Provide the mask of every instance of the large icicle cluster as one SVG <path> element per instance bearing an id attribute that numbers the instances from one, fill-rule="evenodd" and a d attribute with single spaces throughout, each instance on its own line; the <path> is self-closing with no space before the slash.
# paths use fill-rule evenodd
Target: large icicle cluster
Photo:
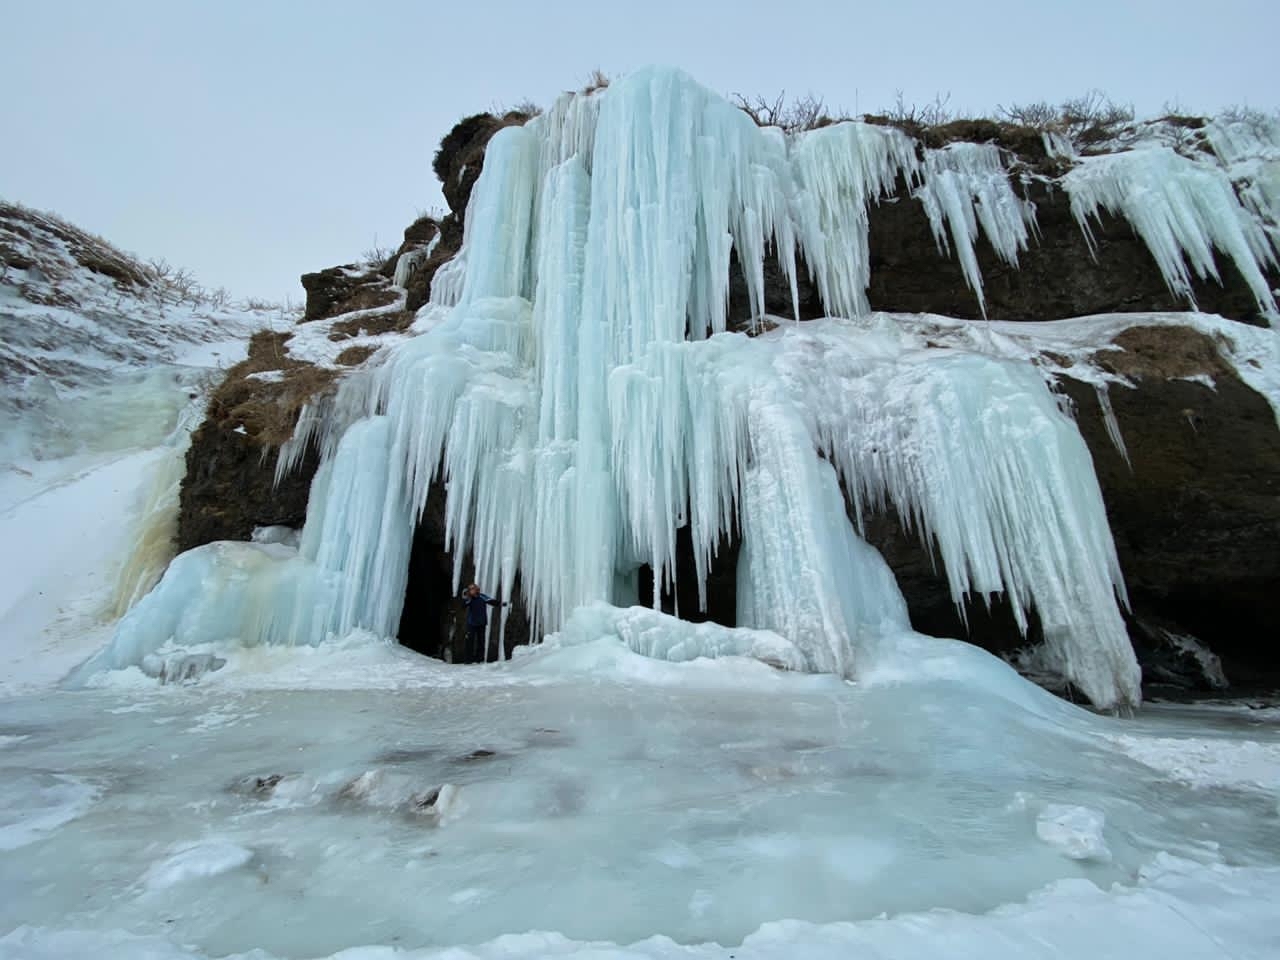
<path id="1" fill-rule="evenodd" d="M 1208 128 L 1208 141 L 1225 168 L 1245 206 L 1256 215 L 1269 235 L 1273 249 L 1280 255 L 1280 117 L 1253 116 L 1212 122 Z"/>
<path id="2" fill-rule="evenodd" d="M 1191 277 L 1220 279 L 1213 253 L 1215 247 L 1230 256 L 1252 292 L 1262 313 L 1275 318 L 1278 308 L 1263 271 L 1277 263 L 1267 235 L 1255 218 L 1241 205 L 1229 177 L 1221 168 L 1182 156 L 1168 147 L 1151 145 L 1119 153 L 1083 158 L 1062 180 L 1071 198 L 1072 213 L 1091 238 L 1088 222 L 1102 210 L 1125 216 L 1147 245 L 1171 291 L 1194 305 Z"/>
<path id="3" fill-rule="evenodd" d="M 1016 266 L 1019 252 L 1025 249 L 1035 225 L 1035 205 L 1015 195 L 996 144 L 955 142 L 942 149 L 927 151 L 925 185 L 918 191 L 940 249 L 946 252 L 948 229 L 968 286 L 975 292 L 984 318 L 986 314 L 981 272 L 977 262 L 975 247 L 980 225 L 996 254 L 1009 265 Z"/>
<path id="4" fill-rule="evenodd" d="M 903 177 L 927 189 L 936 229 L 970 257 L 978 223 L 1004 257 L 1014 259 L 1033 222 L 1025 206 L 998 186 L 995 151 L 950 149 L 921 160 L 898 131 L 848 123 L 810 132 L 792 144 L 675 70 L 644 70 L 590 97 L 567 98 L 542 118 L 495 134 L 469 207 L 464 253 L 436 286 L 433 310 L 447 314 L 426 333 L 395 348 L 361 388 L 345 391 L 336 408 L 346 431 L 317 478 L 300 551 L 227 544 L 201 548 L 177 560 L 159 587 L 127 617 L 98 665 L 124 665 L 172 640 L 190 644 L 220 633 L 250 641 L 313 643 L 359 626 L 388 637 L 396 632 L 415 522 L 437 475 L 447 481 L 447 536 L 455 558 L 473 557 L 478 580 L 509 596 L 518 577 L 537 630 L 555 629 L 584 604 L 635 602 L 640 567 L 651 567 L 657 597 L 675 575 L 677 528 L 690 527 L 700 584 L 722 539 L 741 533 L 739 625 L 777 631 L 807 668 L 853 676 L 880 645 L 909 630 L 905 604 L 883 559 L 858 536 L 845 511 L 846 491 L 859 515 L 891 503 L 943 559 L 954 595 L 1006 591 L 1021 619 L 1034 606 L 1063 673 L 1104 708 L 1137 701 L 1137 671 L 1118 610 L 1119 573 L 1088 451 L 1037 376 L 1014 364 L 924 348 L 885 319 L 876 327 L 835 320 L 752 337 L 724 332 L 730 256 L 737 254 L 756 312 L 763 313 L 763 261 L 771 245 L 788 271 L 803 254 L 830 305 L 853 314 L 866 312 L 866 209 Z"/>

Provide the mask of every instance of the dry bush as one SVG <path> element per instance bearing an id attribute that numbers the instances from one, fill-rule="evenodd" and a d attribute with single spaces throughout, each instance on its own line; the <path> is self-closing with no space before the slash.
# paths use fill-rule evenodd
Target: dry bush
<path id="1" fill-rule="evenodd" d="M 1056 105 L 1043 101 L 1027 104 L 998 105 L 996 113 L 1005 121 L 1045 131 L 1059 132 L 1084 143 L 1096 142 L 1115 137 L 1123 126 L 1134 121 L 1134 107 L 1116 103 L 1100 91 L 1095 89 Z"/>
<path id="2" fill-rule="evenodd" d="M 738 92 L 732 95 L 735 105 L 748 114 L 757 125 L 763 127 L 778 127 L 788 133 L 797 133 L 830 125 L 845 117 L 834 117 L 830 115 L 822 98 L 807 95 L 788 103 L 784 91 L 772 100 L 757 95 L 750 98 Z"/>
<path id="3" fill-rule="evenodd" d="M 369 268 L 380 269 L 396 252 L 394 248 L 379 246 L 375 241 L 374 245 L 362 253 L 360 260 L 362 265 Z"/>
<path id="4" fill-rule="evenodd" d="M 375 352 L 377 348 L 371 345 L 359 345 L 346 348 L 336 356 L 335 361 L 340 366 L 357 366 L 362 363 Z"/>
<path id="5" fill-rule="evenodd" d="M 879 114 L 898 126 L 923 128 L 943 125 L 956 119 L 955 113 L 950 107 L 951 93 L 937 93 L 931 102 L 921 105 L 907 104 L 902 91 L 898 90 L 895 95 L 895 103 L 892 108 Z"/>
<path id="6" fill-rule="evenodd" d="M 402 332 L 411 326 L 415 315 L 413 311 L 401 310 L 354 317 L 334 323 L 330 328 L 329 340 L 337 340 L 368 335 L 378 335 L 391 332 Z"/>
<path id="7" fill-rule="evenodd" d="M 599 68 L 595 68 L 589 75 L 586 84 L 580 91 L 581 94 L 587 95 L 606 88 L 610 85 L 610 77 Z"/>

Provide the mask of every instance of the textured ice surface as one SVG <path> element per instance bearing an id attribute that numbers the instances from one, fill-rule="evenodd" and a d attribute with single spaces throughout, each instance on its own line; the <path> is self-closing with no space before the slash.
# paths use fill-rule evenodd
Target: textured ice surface
<path id="1" fill-rule="evenodd" d="M 256 948 L 280 957 L 325 957 L 345 948 L 400 947 L 408 956 L 473 955 L 804 956 L 877 950 L 887 956 L 943 955 L 971 942 L 998 956 L 1115 955 L 1115 940 L 1158 944 L 1168 957 L 1265 956 L 1273 946 L 1280 836 L 1272 792 L 1245 786 L 1191 789 L 1126 756 L 1106 737 L 1179 738 L 1188 721 L 1142 710 L 1136 723 L 1092 717 L 1023 681 L 1001 662 L 968 645 L 906 637 L 868 664 L 865 682 L 785 671 L 741 655 L 673 662 L 635 654 L 621 635 L 677 646 L 698 634 L 691 624 L 661 638 L 661 614 L 602 611 L 613 619 L 597 639 L 541 647 L 505 664 L 449 667 L 365 643 L 328 659 L 323 649 L 247 648 L 196 687 L 134 686 L 0 701 L 0 730 L 19 739 L 0 750 L 0 785 L 50 773 L 96 784 L 99 797 L 76 816 L 1 858 L 0 956 L 235 956 Z M 1111 861 L 1073 859 L 1038 838 L 1038 824 L 1054 803 L 1102 814 Z M 1275 745 L 1276 729 L 1201 719 L 1192 728 L 1229 746 L 1243 736 Z M 292 684 L 366 685 L 373 676 L 382 686 L 368 690 L 255 689 Z M 395 673 L 380 676 L 371 651 L 380 648 Z"/>
<path id="2" fill-rule="evenodd" d="M 254 851 L 236 844 L 219 840 L 208 840 L 178 845 L 168 857 L 155 863 L 146 873 L 143 880 L 148 889 L 155 890 L 171 887 L 186 881 L 215 876 L 242 867 L 252 860 Z"/>
<path id="3" fill-rule="evenodd" d="M 0 835 L 0 851 L 8 851 L 31 844 L 85 813 L 99 796 L 99 790 L 92 781 L 61 773 L 18 769 L 8 771 L 0 788 Z"/>

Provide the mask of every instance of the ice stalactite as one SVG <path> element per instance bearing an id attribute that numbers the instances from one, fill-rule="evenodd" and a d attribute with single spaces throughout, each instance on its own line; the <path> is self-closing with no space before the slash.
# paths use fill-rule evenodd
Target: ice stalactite
<path id="1" fill-rule="evenodd" d="M 1103 211 L 1124 216 L 1149 248 L 1171 292 L 1195 305 L 1191 277 L 1220 279 L 1213 255 L 1214 247 L 1229 255 L 1253 294 L 1262 314 L 1275 319 L 1278 308 L 1263 271 L 1277 264 L 1266 233 L 1237 198 L 1230 179 L 1221 168 L 1185 157 L 1166 147 L 1146 146 L 1125 152 L 1084 158 L 1062 180 L 1070 196 L 1073 214 L 1092 243 L 1089 221 Z"/>
<path id="2" fill-rule="evenodd" d="M 823 303 L 834 316 L 857 316 L 870 312 L 866 292 L 870 279 L 868 205 L 895 193 L 900 176 L 910 185 L 919 184 L 923 175 L 914 140 L 896 128 L 860 123 L 840 123 L 803 134 L 790 153 L 797 183 L 796 214 L 800 246 L 817 281 Z"/>
<path id="3" fill-rule="evenodd" d="M 1280 118 L 1262 116 L 1213 121 L 1207 128 L 1208 141 L 1233 182 L 1244 205 L 1259 218 L 1270 238 L 1273 249 L 1280 256 Z"/>
<path id="4" fill-rule="evenodd" d="M 893 191 L 900 178 L 927 188 L 957 247 L 971 252 L 979 224 L 1004 257 L 1014 258 L 1032 222 L 1026 208 L 995 184 L 999 156 L 987 150 L 948 150 L 923 166 L 909 137 L 891 129 L 841 123 L 789 141 L 674 70 L 648 69 L 492 138 L 468 210 L 463 254 L 433 292 L 434 324 L 341 392 L 319 437 L 325 453 L 300 549 L 223 544 L 200 548 L 176 560 L 158 588 L 127 617 L 99 665 L 124 666 L 173 638 L 180 644 L 236 636 L 248 642 L 315 642 L 357 627 L 390 637 L 397 628 L 414 528 L 435 479 L 447 482 L 446 525 L 456 584 L 467 557 L 488 589 L 509 596 L 518 577 L 537 632 L 556 629 L 583 605 L 633 603 L 640 567 L 653 569 L 655 603 L 676 574 L 676 530 L 690 527 L 701 596 L 717 544 L 741 532 L 739 620 L 781 634 L 808 668 L 855 677 L 880 645 L 909 630 L 905 604 L 883 559 L 860 539 L 843 506 L 847 489 L 859 513 L 892 503 L 943 561 L 957 603 L 968 593 L 1007 592 L 1023 625 L 1034 606 L 1062 671 L 1103 708 L 1137 701 L 1137 671 L 1117 606 L 1120 578 L 1091 462 L 1079 435 L 1031 367 L 921 347 L 889 321 L 814 323 L 753 338 L 724 332 L 731 254 L 741 263 L 754 313 L 764 313 L 763 260 L 772 247 L 788 276 L 802 253 L 830 309 L 866 313 L 867 206 Z"/>
<path id="5" fill-rule="evenodd" d="M 986 316 L 982 277 L 975 250 L 980 227 L 996 254 L 1007 264 L 1016 267 L 1019 252 L 1025 250 L 1036 225 L 1034 204 L 1016 196 L 996 145 L 957 142 L 926 153 L 924 185 L 915 193 L 922 201 L 940 251 L 947 252 L 949 234 L 967 283 L 977 296 L 982 314 Z"/>
<path id="6" fill-rule="evenodd" d="M 425 246 L 419 247 L 405 252 L 397 259 L 392 281 L 395 286 L 405 287 L 410 277 L 417 268 L 428 260 L 439 244 L 442 236 L 438 226 L 436 232 Z"/>
<path id="7" fill-rule="evenodd" d="M 880 333 L 830 321 L 782 335 L 771 360 L 783 382 L 793 385 L 795 406 L 809 417 L 816 445 L 825 450 L 849 489 L 858 519 L 889 504 L 941 561 L 956 604 L 967 594 L 1005 593 L 1023 630 L 1033 607 L 1041 620 L 1046 644 L 1064 673 L 1100 705 L 1134 701 L 1140 678 L 1115 597 L 1125 598 L 1123 583 L 1090 454 L 1079 433 L 1031 367 L 960 352 L 920 349 L 887 322 Z"/>

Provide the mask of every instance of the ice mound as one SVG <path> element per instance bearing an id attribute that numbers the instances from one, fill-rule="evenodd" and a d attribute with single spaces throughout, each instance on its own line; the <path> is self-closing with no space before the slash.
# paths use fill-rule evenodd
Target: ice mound
<path id="1" fill-rule="evenodd" d="M 1059 804 L 1048 804 L 1036 819 L 1036 832 L 1039 839 L 1062 852 L 1065 856 L 1078 860 L 1110 861 L 1111 853 L 1103 835 L 1105 815 L 1099 811 L 1085 807 Z"/>
<path id="2" fill-rule="evenodd" d="M 177 846 L 165 860 L 156 862 L 148 871 L 142 881 L 149 890 L 157 890 L 171 887 L 190 880 L 214 876 L 232 871 L 248 864 L 255 857 L 252 850 L 226 840 L 214 839 Z"/>
<path id="3" fill-rule="evenodd" d="M 726 627 L 712 622 L 694 623 L 643 607 L 617 608 L 602 603 L 576 609 L 559 633 L 547 637 L 548 646 L 571 646 L 615 637 L 633 652 L 645 657 L 679 663 L 702 658 L 747 657 L 783 670 L 805 670 L 805 659 L 792 643 L 773 631 Z"/>

